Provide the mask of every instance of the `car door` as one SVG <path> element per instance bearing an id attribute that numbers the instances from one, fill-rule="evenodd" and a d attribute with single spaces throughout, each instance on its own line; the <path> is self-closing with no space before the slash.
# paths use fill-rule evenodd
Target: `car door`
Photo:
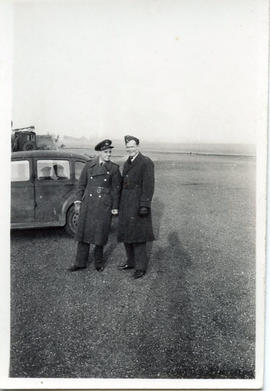
<path id="1" fill-rule="evenodd" d="M 74 184 L 71 175 L 71 165 L 68 159 L 43 159 L 35 159 L 35 164 L 36 174 L 35 181 L 36 203 L 35 218 L 37 223 L 44 223 L 44 225 L 56 225 L 60 224 L 63 205 L 74 189 Z"/>
<path id="2" fill-rule="evenodd" d="M 34 195 L 34 185 L 32 163 L 32 159 L 23 159 L 21 160 L 13 160 L 11 163 L 11 224 L 14 226 L 31 226 L 31 223 L 34 223 L 35 198 Z"/>

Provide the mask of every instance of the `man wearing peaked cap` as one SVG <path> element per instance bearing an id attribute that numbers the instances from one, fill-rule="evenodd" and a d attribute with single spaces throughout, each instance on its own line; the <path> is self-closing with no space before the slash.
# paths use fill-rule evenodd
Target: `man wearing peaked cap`
<path id="1" fill-rule="evenodd" d="M 112 141 L 107 139 L 102 141 L 95 146 L 95 150 L 98 151 L 98 155 L 95 159 L 88 161 L 82 171 L 79 181 L 77 193 L 77 201 L 75 201 L 75 209 L 79 214 L 79 218 L 77 230 L 74 239 L 78 241 L 77 252 L 75 263 L 69 270 L 73 272 L 85 268 L 89 257 L 90 244 L 95 244 L 94 254 L 95 266 L 98 271 L 103 271 L 104 267 L 103 248 L 107 242 L 111 224 L 112 215 L 117 215 L 121 185 L 121 176 L 119 170 L 119 166 L 111 161 Z"/>
<path id="2" fill-rule="evenodd" d="M 128 160 L 124 164 L 122 177 L 122 189 L 120 201 L 119 214 L 118 241 L 124 243 L 127 256 L 126 262 L 119 266 L 120 270 L 135 269 L 134 276 L 135 279 L 143 277 L 146 272 L 147 264 L 146 242 L 154 240 L 151 212 L 151 203 L 154 191 L 154 164 L 151 159 L 141 154 L 139 150 L 139 138 L 128 135 L 124 139 L 127 152 L 129 156 Z"/>

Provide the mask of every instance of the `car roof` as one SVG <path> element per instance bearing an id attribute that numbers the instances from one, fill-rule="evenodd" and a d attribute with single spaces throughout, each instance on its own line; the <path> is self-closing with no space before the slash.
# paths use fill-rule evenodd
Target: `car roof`
<path id="1" fill-rule="evenodd" d="M 12 152 L 11 157 L 13 158 L 11 159 L 24 158 L 49 158 L 53 159 L 66 158 L 74 158 L 81 159 L 86 161 L 91 159 L 92 158 L 88 155 L 78 154 L 70 152 L 65 151 L 49 150 L 31 150 L 27 151 L 24 151 Z"/>

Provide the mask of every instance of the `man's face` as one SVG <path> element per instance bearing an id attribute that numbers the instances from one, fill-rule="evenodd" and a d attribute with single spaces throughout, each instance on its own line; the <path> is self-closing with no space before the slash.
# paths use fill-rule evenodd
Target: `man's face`
<path id="1" fill-rule="evenodd" d="M 126 143 L 126 150 L 129 156 L 132 157 L 133 157 L 138 153 L 139 149 L 138 145 L 136 144 L 135 140 L 132 140 Z"/>
<path id="2" fill-rule="evenodd" d="M 110 147 L 109 149 L 108 149 L 101 151 L 100 152 L 100 156 L 101 160 L 106 161 L 110 161 L 111 157 L 111 153 L 112 151 Z"/>

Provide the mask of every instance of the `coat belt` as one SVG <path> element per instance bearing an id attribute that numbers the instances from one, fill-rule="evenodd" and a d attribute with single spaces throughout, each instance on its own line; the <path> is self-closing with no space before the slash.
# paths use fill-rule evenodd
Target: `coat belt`
<path id="1" fill-rule="evenodd" d="M 99 194 L 103 193 L 106 194 L 108 194 L 112 191 L 108 188 L 103 187 L 99 186 L 96 186 L 98 187 L 92 187 L 88 190 L 91 192 L 95 192 Z"/>

